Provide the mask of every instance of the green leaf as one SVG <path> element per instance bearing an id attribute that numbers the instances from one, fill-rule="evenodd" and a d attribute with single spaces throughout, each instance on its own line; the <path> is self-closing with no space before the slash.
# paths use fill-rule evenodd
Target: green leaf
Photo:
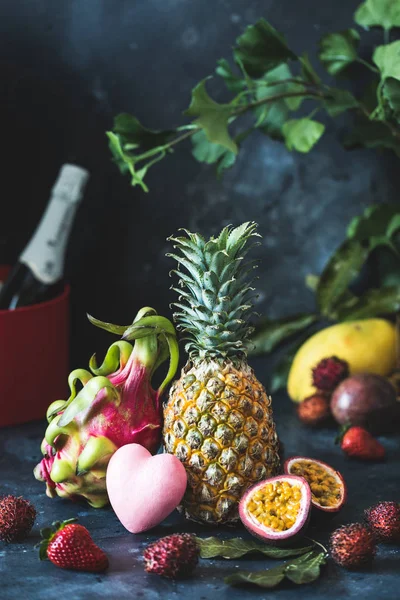
<path id="1" fill-rule="evenodd" d="M 229 585 L 246 584 L 251 584 L 268 589 L 276 587 L 281 582 L 285 579 L 284 565 L 279 565 L 275 567 L 264 571 L 248 572 L 250 571 L 238 571 L 231 575 L 224 578 L 224 582 Z"/>
<path id="2" fill-rule="evenodd" d="M 325 553 L 312 551 L 288 562 L 268 570 L 254 572 L 242 571 L 237 572 L 229 576 L 224 579 L 225 583 L 233 585 L 240 584 L 252 584 L 267 589 L 274 588 L 286 578 L 297 584 L 309 583 L 317 579 L 320 574 L 320 566 L 326 562 Z"/>
<path id="3" fill-rule="evenodd" d="M 303 94 L 305 90 L 305 85 L 285 80 L 293 78 L 293 74 L 287 64 L 282 64 L 267 73 L 261 78 L 256 81 L 256 99 L 261 100 L 279 94 L 296 93 Z M 284 102 L 290 110 L 298 110 L 304 96 L 299 96 L 298 98 L 294 97 L 284 98 L 276 102 Z"/>
<path id="4" fill-rule="evenodd" d="M 235 61 L 243 66 L 246 72 L 252 77 L 258 78 L 263 76 L 267 72 L 284 62 L 291 60 L 296 60 L 297 56 L 289 49 L 283 36 L 264 19 L 260 19 L 255 25 L 248 26 L 245 31 L 236 41 L 236 46 L 233 52 Z"/>
<path id="5" fill-rule="evenodd" d="M 234 74 L 231 67 L 229 63 L 226 59 L 222 58 L 217 61 L 216 74 L 223 78 L 226 86 L 230 91 L 236 94 L 246 89 L 246 80 Z"/>
<path id="6" fill-rule="evenodd" d="M 314 85 L 318 85 L 322 82 L 311 63 L 306 52 L 300 57 L 301 65 L 301 73 L 304 79 L 308 82 Z"/>
<path id="7" fill-rule="evenodd" d="M 300 555 L 310 551 L 312 547 L 290 548 L 281 548 L 270 546 L 264 543 L 249 539 L 237 538 L 232 538 L 227 540 L 223 540 L 216 537 L 200 538 L 196 537 L 196 541 L 199 546 L 201 558 L 210 558 L 221 557 L 227 559 L 234 559 L 239 558 L 247 554 L 256 552 L 268 557 L 279 559 Z"/>
<path id="8" fill-rule="evenodd" d="M 288 117 L 290 110 L 296 110 L 300 105 L 305 96 L 286 98 L 273 100 L 253 110 L 256 117 L 255 128 L 259 128 L 262 132 L 274 139 L 283 140 L 282 128 Z M 304 93 L 305 86 L 300 84 L 284 81 L 293 77 L 292 73 L 286 64 L 283 64 L 265 74 L 265 76 L 257 81 L 255 90 L 256 100 L 263 100 L 279 94 L 293 93 L 294 92 Z M 283 83 L 279 83 L 281 79 Z"/>
<path id="9" fill-rule="evenodd" d="M 310 583 L 318 579 L 320 572 L 320 567 L 326 563 L 326 557 L 324 552 L 314 552 L 314 555 L 308 559 L 298 563 L 289 565 L 286 567 L 285 572 L 286 577 L 296 584 L 303 584 Z"/>
<path id="10" fill-rule="evenodd" d="M 113 156 L 114 161 L 120 170 L 122 174 L 131 173 L 131 186 L 139 185 L 144 191 L 148 192 L 148 188 L 143 179 L 147 172 L 147 167 L 143 168 L 137 171 L 135 168 L 135 161 L 124 150 L 119 136 L 110 131 L 105 133 L 109 140 L 109 147 Z"/>
<path id="11" fill-rule="evenodd" d="M 215 144 L 209 141 L 204 131 L 201 130 L 192 136 L 192 153 L 196 160 L 209 164 L 216 164 L 216 170 L 219 177 L 224 171 L 232 167 L 236 161 L 237 155 L 229 150 L 218 144 Z M 240 143 L 254 130 L 251 128 L 242 132 L 235 137 L 235 141 L 239 147 Z"/>
<path id="12" fill-rule="evenodd" d="M 400 27 L 400 5 L 398 0 L 367 0 L 358 7 L 354 17 L 357 24 L 366 28 L 375 26 L 379 26 L 389 31 L 392 27 Z"/>
<path id="13" fill-rule="evenodd" d="M 391 219 L 387 227 L 387 229 L 386 234 L 388 238 L 391 238 L 400 228 L 400 207 L 397 207 L 397 212 Z"/>
<path id="14" fill-rule="evenodd" d="M 327 34 L 320 39 L 319 46 L 319 58 L 327 71 L 332 75 L 336 75 L 342 71 L 357 59 L 357 48 L 360 38 L 358 32 L 353 29 L 348 29 L 340 32 Z"/>
<path id="15" fill-rule="evenodd" d="M 113 129 L 114 133 L 118 135 L 123 144 L 128 144 L 134 146 L 140 146 L 143 150 L 147 150 L 153 148 L 164 145 L 176 134 L 176 130 L 169 130 L 161 131 L 148 129 L 143 126 L 136 117 L 126 113 L 121 113 L 114 118 L 114 124 Z"/>
<path id="16" fill-rule="evenodd" d="M 310 336 L 309 332 L 300 335 L 296 342 L 290 345 L 288 349 L 285 350 L 283 355 L 274 367 L 269 383 L 268 388 L 271 393 L 273 393 L 281 389 L 286 388 L 288 377 L 295 355 L 300 347 Z"/>
<path id="17" fill-rule="evenodd" d="M 386 125 L 377 121 L 371 121 L 367 119 L 362 119 L 344 140 L 343 142 L 346 148 L 350 149 L 362 146 L 369 148 L 380 149 L 391 149 L 396 155 L 400 157 L 400 140 L 394 137 Z"/>
<path id="18" fill-rule="evenodd" d="M 268 388 L 271 394 L 280 390 L 286 388 L 289 374 L 292 363 L 295 355 L 299 346 L 296 346 L 296 350 L 292 352 L 285 354 L 282 358 L 274 368 L 271 376 Z"/>
<path id="19" fill-rule="evenodd" d="M 352 219 L 347 228 L 347 238 L 361 241 L 365 241 L 372 237 L 391 236 L 390 229 L 390 225 L 395 217 L 400 216 L 400 207 L 396 204 L 383 203 L 369 206 L 365 210 L 363 214 Z"/>
<path id="20" fill-rule="evenodd" d="M 383 287 L 379 289 L 370 289 L 355 301 L 346 303 L 337 307 L 337 316 L 339 320 L 350 320 L 363 319 L 386 315 L 400 311 L 400 286 Z"/>
<path id="21" fill-rule="evenodd" d="M 318 141 L 324 132 L 325 128 L 323 124 L 308 118 L 302 118 L 289 120 L 283 125 L 282 130 L 285 140 L 286 145 L 289 150 L 296 150 L 303 153 L 309 152 Z"/>
<path id="22" fill-rule="evenodd" d="M 380 70 L 382 79 L 386 79 L 388 77 L 392 77 L 395 79 L 400 80 L 400 40 L 398 40 L 389 44 L 378 46 L 373 53 L 373 61 Z"/>
<path id="23" fill-rule="evenodd" d="M 199 117 L 194 122 L 203 129 L 209 141 L 221 145 L 236 154 L 238 151 L 237 145 L 230 136 L 228 130 L 228 121 L 232 113 L 232 104 L 219 104 L 210 98 L 205 87 L 206 78 L 193 88 L 191 104 L 188 109 L 183 113 L 189 116 Z"/>
<path id="24" fill-rule="evenodd" d="M 317 320 L 317 316 L 310 314 L 298 314 L 278 320 L 264 320 L 260 325 L 251 339 L 251 343 L 255 345 L 255 348 L 251 349 L 249 355 L 257 355 L 271 352 L 275 348 L 283 341 L 295 334 L 305 329 Z"/>
<path id="25" fill-rule="evenodd" d="M 355 279 L 368 256 L 370 249 L 368 245 L 365 245 L 356 240 L 351 239 L 345 241 L 335 252 L 331 257 L 320 277 L 316 294 L 318 305 L 322 314 L 327 317 L 331 317 L 332 310 L 346 291 L 350 283 Z"/>
<path id="26" fill-rule="evenodd" d="M 400 81 L 392 77 L 388 77 L 384 82 L 382 88 L 382 93 L 384 98 L 387 102 L 390 108 L 390 114 L 387 116 L 390 118 L 392 117 L 400 123 Z"/>
<path id="27" fill-rule="evenodd" d="M 357 100 L 349 91 L 335 88 L 329 88 L 329 96 L 324 100 L 324 104 L 326 109 L 328 113 L 331 117 L 335 117 L 347 110 L 357 108 L 359 107 L 359 103 Z"/>
<path id="28" fill-rule="evenodd" d="M 205 134 L 204 130 L 200 130 L 192 136 L 192 142 L 193 146 L 192 151 L 194 157 L 200 162 L 208 164 L 212 164 L 216 162 L 228 152 L 234 156 L 236 155 L 220 145 L 210 142 Z"/>

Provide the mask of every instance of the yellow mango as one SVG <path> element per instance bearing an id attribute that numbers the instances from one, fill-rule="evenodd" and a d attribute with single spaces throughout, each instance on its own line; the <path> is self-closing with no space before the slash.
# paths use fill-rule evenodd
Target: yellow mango
<path id="1" fill-rule="evenodd" d="M 289 372 L 287 390 L 291 399 L 296 402 L 300 402 L 317 391 L 312 384 L 312 369 L 324 358 L 335 356 L 348 362 L 351 374 L 366 372 L 386 376 L 395 368 L 396 356 L 395 327 L 391 322 L 383 319 L 366 319 L 362 320 L 345 322 L 330 326 L 319 331 L 310 337 L 299 349 L 296 354 Z"/>

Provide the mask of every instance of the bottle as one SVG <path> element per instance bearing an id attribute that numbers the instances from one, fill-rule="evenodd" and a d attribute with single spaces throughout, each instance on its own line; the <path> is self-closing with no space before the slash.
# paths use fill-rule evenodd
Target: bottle
<path id="1" fill-rule="evenodd" d="M 0 291 L 0 309 L 13 309 L 46 301 L 58 295 L 64 289 L 63 274 L 65 253 L 74 217 L 90 174 L 85 169 L 71 164 L 64 164 L 52 189 L 51 197 L 44 214 L 35 232 L 20 256 L 17 263 L 4 283 Z"/>

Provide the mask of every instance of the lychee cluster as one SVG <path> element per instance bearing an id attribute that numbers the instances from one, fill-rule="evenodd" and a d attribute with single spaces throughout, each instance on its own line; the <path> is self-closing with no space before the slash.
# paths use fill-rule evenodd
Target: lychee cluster
<path id="1" fill-rule="evenodd" d="M 302 401 L 297 408 L 297 413 L 300 420 L 305 424 L 312 427 L 323 425 L 329 421 L 331 417 L 330 396 L 339 383 L 349 376 L 349 366 L 347 362 L 335 356 L 322 359 L 312 370 L 312 382 L 317 391 L 316 393 Z"/>
<path id="2" fill-rule="evenodd" d="M 173 534 L 160 539 L 150 545 L 145 549 L 143 554 L 145 565 L 145 570 L 150 573 L 161 575 L 165 577 L 174 579 L 184 577 L 190 575 L 198 563 L 199 551 L 195 537 L 190 534 L 185 533 L 181 534 Z"/>
<path id="3" fill-rule="evenodd" d="M 369 566 L 374 558 L 378 543 L 393 543 L 400 542 L 400 505 L 395 502 L 386 501 L 378 503 L 364 511 L 365 523 L 354 523 L 340 527 L 332 533 L 330 540 L 330 552 L 333 559 L 340 566 L 351 569 Z"/>
<path id="4" fill-rule="evenodd" d="M 17 497 L 8 495 L 0 499 L 0 541 L 11 542 L 22 541 L 28 535 L 32 528 L 36 517 L 36 511 L 33 505 L 22 497 Z"/>

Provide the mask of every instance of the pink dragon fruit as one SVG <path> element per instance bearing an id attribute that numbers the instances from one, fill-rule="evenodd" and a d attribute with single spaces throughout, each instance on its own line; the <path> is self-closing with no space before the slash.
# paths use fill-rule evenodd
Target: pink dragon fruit
<path id="1" fill-rule="evenodd" d="M 160 446 L 162 431 L 162 393 L 175 374 L 178 365 L 179 353 L 174 327 L 168 319 L 157 315 L 154 309 L 146 307 L 140 310 L 131 326 L 118 326 L 103 322 L 88 316 L 92 323 L 108 331 L 121 335 L 123 339 L 112 344 L 109 348 L 101 366 L 97 367 L 95 354 L 90 360 L 89 367 L 92 373 L 84 369 L 77 369 L 71 372 L 68 381 L 72 393 L 67 401 L 59 400 L 52 403 L 47 412 L 48 425 L 41 448 L 44 457 L 34 470 L 35 478 L 46 483 L 46 494 L 50 497 L 58 496 L 73 499 L 85 498 L 92 507 L 102 507 L 108 503 L 105 475 L 109 459 L 119 447 L 131 443 L 141 444 L 154 454 Z M 152 388 L 151 379 L 156 369 L 170 356 L 169 371 L 157 391 Z M 125 340 L 135 340 L 134 345 Z M 82 387 L 77 391 L 78 381 Z"/>

